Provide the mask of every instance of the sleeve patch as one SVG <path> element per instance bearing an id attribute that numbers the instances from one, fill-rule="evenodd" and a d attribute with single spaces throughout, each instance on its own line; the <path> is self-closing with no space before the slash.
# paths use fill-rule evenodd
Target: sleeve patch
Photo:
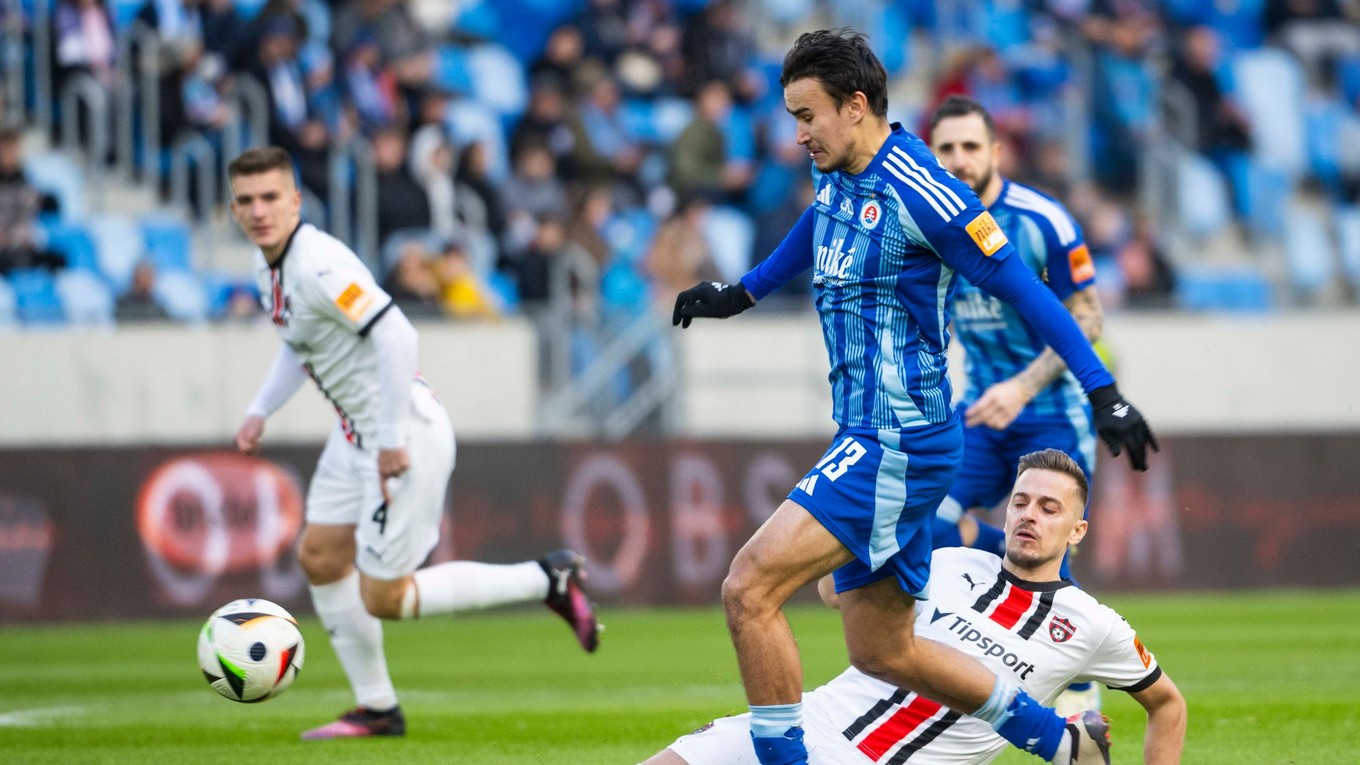
<path id="1" fill-rule="evenodd" d="M 984 211 L 966 225 L 966 230 L 985 256 L 989 257 L 1002 248 L 1009 240 L 989 212 Z"/>
<path id="2" fill-rule="evenodd" d="M 358 321 L 372 304 L 374 299 L 372 295 L 366 292 L 355 282 L 351 282 L 335 300 L 336 304 L 345 315 L 354 321 Z"/>
<path id="3" fill-rule="evenodd" d="M 1139 657 L 1145 669 L 1150 667 L 1152 661 L 1151 656 L 1145 647 L 1136 635 L 1133 637 L 1133 642 Z"/>
<path id="4" fill-rule="evenodd" d="M 1068 257 L 1072 281 L 1076 284 L 1095 278 L 1095 269 L 1088 248 L 1084 243 L 1069 251 Z"/>

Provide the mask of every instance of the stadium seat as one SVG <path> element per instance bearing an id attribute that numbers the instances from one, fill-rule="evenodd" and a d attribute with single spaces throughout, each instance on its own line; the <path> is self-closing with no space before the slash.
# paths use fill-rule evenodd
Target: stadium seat
<path id="1" fill-rule="evenodd" d="M 1270 309 L 1272 301 L 1270 285 L 1266 276 L 1254 268 L 1247 267 L 1219 268 L 1186 265 L 1177 272 L 1176 290 L 1178 301 L 1185 309 L 1195 311 L 1227 311 L 1264 312 Z"/>
<path id="2" fill-rule="evenodd" d="M 145 257 L 161 272 L 192 270 L 190 254 L 190 230 L 188 224 L 175 217 L 169 216 L 147 216 L 142 219 L 141 226 L 145 249 Z"/>
<path id="3" fill-rule="evenodd" d="M 65 270 L 59 273 L 55 280 L 55 288 L 65 312 L 66 319 L 70 324 L 107 326 L 112 324 L 114 320 L 115 299 L 106 282 L 96 272 L 83 268 Z"/>
<path id="4" fill-rule="evenodd" d="M 46 248 L 65 257 L 67 267 L 74 269 L 88 269 L 94 271 L 99 269 L 95 243 L 89 232 L 78 224 L 58 224 L 46 228 Z"/>
<path id="5" fill-rule="evenodd" d="M 127 29 L 131 26 L 142 7 L 146 4 L 149 0 L 109 0 L 107 7 L 112 17 L 115 33 L 120 33 Z"/>
<path id="6" fill-rule="evenodd" d="M 46 271 L 38 269 L 14 271 L 10 276 L 10 284 L 13 289 L 18 317 L 26 326 L 55 326 L 65 322 L 65 314 L 51 274 Z"/>
<path id="7" fill-rule="evenodd" d="M 528 90 L 526 74 L 523 66 L 509 51 L 500 45 L 484 44 L 475 47 L 467 53 L 467 65 L 472 81 L 472 92 L 477 101 L 493 109 L 501 115 L 522 115 L 528 103 Z"/>
<path id="8" fill-rule="evenodd" d="M 95 243 L 99 271 L 108 279 L 116 292 L 120 293 L 126 289 L 135 266 L 143 257 L 145 250 L 144 238 L 136 223 L 129 217 L 117 214 L 101 214 L 90 219 L 88 229 Z"/>
<path id="9" fill-rule="evenodd" d="M 711 208 L 703 224 L 705 240 L 708 244 L 715 263 L 724 281 L 735 282 L 750 268 L 751 250 L 754 243 L 755 231 L 754 224 L 745 214 L 732 207 L 716 206 Z"/>
<path id="10" fill-rule="evenodd" d="M 172 319 L 191 322 L 202 322 L 207 318 L 209 311 L 209 301 L 207 292 L 202 281 L 193 273 L 186 271 L 169 271 L 158 274 L 153 291 L 153 296 L 159 304 L 163 306 Z"/>
<path id="11" fill-rule="evenodd" d="M 1283 212 L 1285 221 L 1284 242 L 1290 282 L 1297 289 L 1309 294 L 1317 293 L 1329 285 L 1335 277 L 1336 254 L 1329 233 L 1324 209 L 1317 205 L 1295 203 L 1287 206 Z"/>
<path id="12" fill-rule="evenodd" d="M 466 51 L 458 46 L 445 44 L 437 47 L 433 78 L 434 84 L 445 90 L 466 95 L 472 93 L 474 89 L 471 70 Z"/>
<path id="13" fill-rule="evenodd" d="M 35 188 L 54 197 L 58 202 L 61 219 L 65 221 L 77 221 L 83 219 L 85 212 L 83 177 L 83 170 L 67 156 L 55 151 L 35 152 L 24 158 L 24 174 Z"/>
<path id="14" fill-rule="evenodd" d="M 500 306 L 504 313 L 509 314 L 517 313 L 520 306 L 520 297 L 517 282 L 514 277 L 502 271 L 492 271 L 487 281 L 488 285 L 499 302 Z"/>
<path id="15" fill-rule="evenodd" d="M 642 208 L 631 208 L 620 212 L 609 219 L 603 227 L 603 237 L 608 244 L 614 258 L 632 264 L 639 264 L 645 258 L 657 228 L 656 221 L 648 211 Z"/>
<path id="16" fill-rule="evenodd" d="M 1355 288 L 1360 289 L 1360 206 L 1351 205 L 1336 208 L 1334 214 L 1337 230 L 1337 238 L 1342 262 L 1347 278 Z"/>
<path id="17" fill-rule="evenodd" d="M 1304 73 L 1298 61 L 1282 50 L 1267 47 L 1257 50 L 1238 53 L 1233 60 L 1233 76 L 1237 86 L 1237 99 L 1247 113 L 1252 124 L 1253 156 L 1264 167 L 1284 172 L 1292 179 L 1305 171 L 1307 161 L 1303 120 Z"/>
<path id="18" fill-rule="evenodd" d="M 1188 233 L 1197 237 L 1209 236 L 1219 231 L 1231 221 L 1231 208 L 1227 185 L 1223 176 L 1209 160 L 1198 153 L 1188 151 L 1182 153 L 1176 166 L 1178 175 L 1178 205 L 1182 221 Z"/>
<path id="19" fill-rule="evenodd" d="M 14 291 L 7 280 L 0 278 L 0 331 L 14 327 L 18 322 L 16 298 Z"/>

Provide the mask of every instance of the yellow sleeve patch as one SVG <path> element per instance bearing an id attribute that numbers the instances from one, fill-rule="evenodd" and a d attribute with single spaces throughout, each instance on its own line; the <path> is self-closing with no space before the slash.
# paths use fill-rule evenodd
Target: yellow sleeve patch
<path id="1" fill-rule="evenodd" d="M 990 257 L 1009 241 L 1006 236 L 989 212 L 984 211 L 966 226 L 966 230 L 985 256 Z"/>
<path id="2" fill-rule="evenodd" d="M 336 304 L 344 314 L 353 321 L 358 321 L 373 302 L 373 296 L 365 291 L 356 282 L 351 282 L 340 294 L 335 300 Z"/>
<path id="3" fill-rule="evenodd" d="M 1149 668 L 1151 663 L 1151 656 L 1147 650 L 1135 634 L 1133 642 L 1139 656 L 1139 657 L 1145 668 Z"/>
<path id="4" fill-rule="evenodd" d="M 1087 246 L 1083 244 L 1069 251 L 1068 256 L 1071 275 L 1074 284 L 1092 279 L 1095 275 L 1094 265 Z"/>

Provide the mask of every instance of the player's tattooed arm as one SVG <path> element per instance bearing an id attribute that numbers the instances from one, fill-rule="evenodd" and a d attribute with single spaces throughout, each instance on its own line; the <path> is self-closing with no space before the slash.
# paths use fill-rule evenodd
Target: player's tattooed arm
<path id="1" fill-rule="evenodd" d="M 990 386 L 965 413 L 966 423 L 969 427 L 984 426 L 996 430 L 1004 430 L 1018 417 L 1028 403 L 1042 390 L 1060 377 L 1068 367 L 1056 351 L 1049 346 L 1023 370 L 1013 377 Z M 1080 329 L 1092 344 L 1100 338 L 1103 328 L 1103 313 L 1094 285 L 1071 294 L 1064 302 Z"/>
<path id="2" fill-rule="evenodd" d="M 1093 344 L 1098 341 L 1103 332 L 1103 310 L 1095 286 L 1091 285 L 1073 293 L 1063 302 L 1089 341 Z M 1067 367 L 1059 355 L 1050 346 L 1013 379 L 1022 387 L 1031 399 L 1061 376 Z"/>

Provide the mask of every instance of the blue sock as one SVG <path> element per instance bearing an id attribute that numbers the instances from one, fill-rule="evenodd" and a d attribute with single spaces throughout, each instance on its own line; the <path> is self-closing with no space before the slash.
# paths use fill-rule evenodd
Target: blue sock
<path id="1" fill-rule="evenodd" d="M 804 732 L 801 726 L 801 703 L 780 705 L 751 706 L 750 726 L 753 745 L 759 762 L 763 765 L 806 765 L 808 754 L 803 740 Z"/>
<path id="2" fill-rule="evenodd" d="M 1016 747 L 1050 761 L 1056 753 L 1065 733 L 1065 721 L 1050 708 L 1041 706 L 1025 692 L 1008 685 L 998 679 L 991 696 L 972 716 L 991 724 L 996 732 Z"/>
<path id="3" fill-rule="evenodd" d="M 1005 548 L 1004 533 L 1002 529 L 978 521 L 977 525 L 978 533 L 977 537 L 971 546 L 975 549 L 986 551 L 1000 556 L 1004 554 Z"/>
<path id="4" fill-rule="evenodd" d="M 1068 686 L 1068 690 L 1079 692 L 1084 692 L 1089 690 L 1093 687 L 1093 682 L 1087 681 L 1088 682 L 1073 683 Z"/>
<path id="5" fill-rule="evenodd" d="M 932 534 L 932 545 L 933 549 L 962 546 L 961 536 L 956 523 L 937 518 L 933 521 Z"/>

